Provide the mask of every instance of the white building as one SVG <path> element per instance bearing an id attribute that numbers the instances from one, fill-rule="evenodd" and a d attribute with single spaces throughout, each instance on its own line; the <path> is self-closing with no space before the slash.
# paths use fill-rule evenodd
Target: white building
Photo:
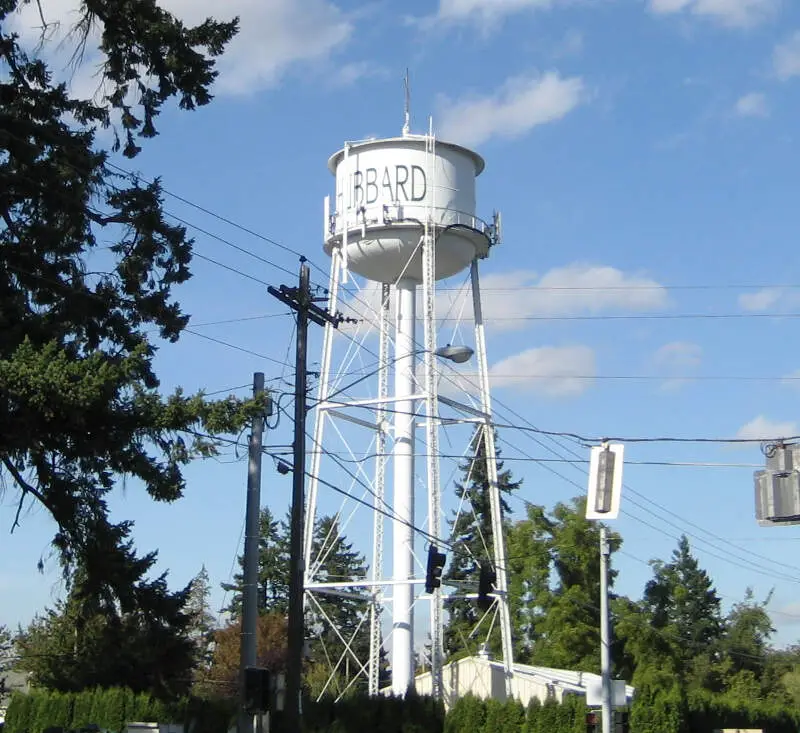
<path id="1" fill-rule="evenodd" d="M 587 698 L 587 703 L 593 705 L 600 695 L 601 679 L 598 674 L 519 664 L 514 664 L 511 682 L 512 697 L 526 706 L 532 699 L 537 698 L 542 702 L 551 699 L 561 703 L 565 695 L 579 695 Z M 479 656 L 463 658 L 445 665 L 443 669 L 444 706 L 449 709 L 457 699 L 470 693 L 479 698 L 492 698 L 502 701 L 507 700 L 504 663 Z M 629 705 L 634 695 L 634 687 L 615 680 L 615 702 L 617 706 Z M 431 674 L 427 672 L 416 676 L 416 690 L 419 694 L 428 695 L 432 692 Z M 624 702 L 621 696 L 624 685 Z"/>

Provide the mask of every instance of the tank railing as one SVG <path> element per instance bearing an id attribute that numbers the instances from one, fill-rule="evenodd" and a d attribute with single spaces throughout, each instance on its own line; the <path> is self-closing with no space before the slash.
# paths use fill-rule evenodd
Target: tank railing
<path id="1" fill-rule="evenodd" d="M 494 234 L 493 227 L 473 214 L 446 207 L 428 207 L 422 201 L 409 204 L 378 204 L 365 207 L 358 207 L 355 211 L 355 216 L 351 213 L 349 220 L 348 232 L 357 231 L 366 227 L 373 227 L 377 225 L 390 226 L 396 224 L 419 224 L 420 220 L 415 217 L 404 215 L 408 213 L 415 213 L 432 209 L 435 213 L 444 212 L 446 216 L 434 216 L 434 225 L 443 226 L 458 226 L 470 228 L 492 239 Z M 330 215 L 329 233 L 333 236 L 341 234 L 340 222 L 344 218 L 342 214 L 337 212 Z"/>

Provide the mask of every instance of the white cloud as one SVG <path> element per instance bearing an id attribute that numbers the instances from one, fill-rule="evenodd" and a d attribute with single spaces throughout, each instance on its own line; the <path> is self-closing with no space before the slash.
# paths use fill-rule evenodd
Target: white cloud
<path id="1" fill-rule="evenodd" d="M 773 52 L 773 65 L 775 73 L 781 80 L 786 80 L 800 75 L 800 31 L 796 31 L 785 41 L 777 45 Z"/>
<path id="2" fill-rule="evenodd" d="M 664 345 L 657 350 L 654 356 L 654 362 L 663 368 L 671 370 L 679 370 L 695 368 L 700 365 L 702 358 L 702 348 L 697 344 L 689 342 L 676 341 Z"/>
<path id="3" fill-rule="evenodd" d="M 783 627 L 800 625 L 800 601 L 795 601 L 784 605 L 777 609 L 768 609 L 768 613 L 776 617 L 772 619 L 776 626 L 779 625 Z"/>
<path id="4" fill-rule="evenodd" d="M 576 263 L 547 271 L 541 276 L 534 272 L 523 270 L 481 275 L 481 297 L 484 319 L 494 332 L 523 330 L 540 320 L 607 313 L 646 312 L 664 308 L 669 305 L 667 290 L 656 281 L 643 275 L 627 273 L 611 266 Z M 451 289 L 451 285 L 439 283 L 436 295 L 436 316 L 445 341 L 451 340 L 454 326 L 472 323 L 472 298 L 468 288 Z M 378 283 L 366 282 L 355 297 L 350 297 L 339 303 L 339 309 L 346 317 L 360 319 L 357 325 L 343 323 L 338 330 L 349 334 L 374 328 L 378 321 L 381 287 Z M 422 314 L 421 288 L 418 288 L 417 314 Z"/>
<path id="5" fill-rule="evenodd" d="M 737 432 L 737 437 L 750 440 L 768 440 L 788 437 L 798 434 L 798 425 L 792 421 L 774 421 L 760 415 L 742 426 Z"/>
<path id="6" fill-rule="evenodd" d="M 656 351 L 653 357 L 653 363 L 670 377 L 662 383 L 662 390 L 676 390 L 692 380 L 688 376 L 702 363 L 702 347 L 694 343 L 682 341 L 676 341 L 665 344 Z"/>
<path id="7" fill-rule="evenodd" d="M 723 26 L 741 28 L 747 28 L 756 25 L 772 16 L 777 8 L 778 0 L 649 0 L 649 10 L 655 14 L 666 15 L 687 12 L 697 16 L 704 17 Z"/>
<path id="8" fill-rule="evenodd" d="M 213 0 L 162 0 L 161 5 L 189 25 L 199 23 L 209 16 L 222 20 L 240 16 L 240 30 L 218 62 L 220 73 L 215 87 L 218 93 L 247 94 L 277 85 L 291 68 L 304 64 L 322 62 L 350 39 L 354 29 L 352 20 L 331 0 L 227 0 L 223 5 Z M 56 0 L 44 4 L 47 22 L 60 25 L 47 47 L 47 52 L 60 61 L 67 61 L 71 52 L 71 44 L 58 45 L 78 17 L 76 0 Z M 96 73 L 98 57 L 95 42 L 87 44 L 87 56 L 72 86 L 90 94 L 97 89 Z M 38 40 L 41 23 L 35 3 L 30 3 L 14 18 L 13 25 L 27 43 Z"/>
<path id="9" fill-rule="evenodd" d="M 442 100 L 440 118 L 440 137 L 467 145 L 477 145 L 493 137 L 510 138 L 520 137 L 537 126 L 559 120 L 577 107 L 586 98 L 585 85 L 580 77 L 562 77 L 558 72 L 552 71 L 542 75 L 514 77 L 506 81 L 499 90 L 486 96 L 468 98 L 458 101 Z"/>
<path id="10" fill-rule="evenodd" d="M 554 396 L 572 396 L 580 394 L 590 387 L 596 374 L 596 364 L 595 353 L 590 347 L 582 345 L 560 347 L 550 346 L 532 348 L 495 363 L 489 370 L 492 387 L 505 387 Z"/>
<path id="11" fill-rule="evenodd" d="M 516 330 L 527 327 L 533 319 L 613 312 L 650 311 L 665 307 L 668 303 L 667 290 L 653 279 L 640 275 L 626 273 L 611 266 L 574 263 L 566 266 L 552 269 L 540 276 L 533 272 L 521 270 L 504 273 L 492 273 L 481 277 L 481 293 L 484 316 L 494 330 Z M 457 293 L 442 292 L 437 295 L 437 316 L 442 317 L 448 313 L 471 313 L 468 293 L 461 291 Z"/>
<path id="12" fill-rule="evenodd" d="M 495 21 L 505 16 L 526 10 L 549 9 L 555 4 L 557 0 L 440 0 L 439 8 L 435 18 L 440 21 L 459 22 L 465 21 L 488 22 Z"/>
<path id="13" fill-rule="evenodd" d="M 500 388 L 552 397 L 570 397 L 579 395 L 591 387 L 597 374 L 595 353 L 592 348 L 584 345 L 544 346 L 529 349 L 496 362 L 489 369 L 490 384 L 492 389 Z M 479 380 L 476 370 L 461 368 L 457 373 L 450 369 L 444 370 L 439 385 L 439 393 L 463 402 L 465 397 L 477 403 L 476 397 L 479 393 Z"/>
<path id="14" fill-rule="evenodd" d="M 800 369 L 792 372 L 788 374 L 782 378 L 782 385 L 790 387 L 794 389 L 800 389 Z"/>
<path id="15" fill-rule="evenodd" d="M 800 294 L 796 291 L 785 288 L 777 287 L 768 287 L 749 293 L 740 294 L 738 300 L 739 305 L 744 311 L 754 312 L 776 310 L 774 309 L 796 306 L 800 300 Z"/>
<path id="16" fill-rule="evenodd" d="M 760 117 L 764 118 L 769 116 L 770 112 L 766 97 L 763 93 L 755 92 L 751 92 L 740 97 L 734 106 L 734 110 L 737 115 L 743 117 Z"/>

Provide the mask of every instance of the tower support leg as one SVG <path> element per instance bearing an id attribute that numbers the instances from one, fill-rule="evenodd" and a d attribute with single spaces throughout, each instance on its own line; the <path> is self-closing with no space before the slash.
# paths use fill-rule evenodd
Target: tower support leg
<path id="1" fill-rule="evenodd" d="M 414 682 L 413 645 L 413 570 L 414 481 L 415 406 L 415 359 L 416 283 L 409 279 L 400 279 L 396 285 L 395 341 L 394 364 L 395 368 L 394 381 L 395 398 L 393 460 L 393 575 L 395 581 L 409 580 L 394 585 L 392 610 L 393 614 L 392 643 L 392 688 L 395 695 L 404 695 Z"/>
<path id="2" fill-rule="evenodd" d="M 507 697 L 512 695 L 513 649 L 511 622 L 509 603 L 506 552 L 498 472 L 487 357 L 477 260 L 473 260 L 471 267 L 471 281 L 475 329 L 476 354 L 478 365 L 482 410 L 486 418 L 483 428 L 483 435 L 487 474 L 489 485 L 494 570 L 496 575 L 495 589 L 501 632 L 501 639 Z"/>

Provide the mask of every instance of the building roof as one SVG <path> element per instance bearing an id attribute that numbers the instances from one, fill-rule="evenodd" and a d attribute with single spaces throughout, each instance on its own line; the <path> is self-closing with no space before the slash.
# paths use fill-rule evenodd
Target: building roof
<path id="1" fill-rule="evenodd" d="M 586 695 L 587 686 L 591 684 L 595 685 L 601 683 L 601 676 L 594 673 L 528 665 L 516 663 L 512 667 L 512 672 L 515 676 L 532 678 L 544 684 L 549 684 L 560 688 L 569 693 Z M 504 670 L 504 665 L 501 661 L 489 660 L 482 660 L 493 668 Z M 626 684 L 626 697 L 632 698 L 635 690 L 633 686 Z M 480 659 L 476 657 L 472 659 Z"/>

